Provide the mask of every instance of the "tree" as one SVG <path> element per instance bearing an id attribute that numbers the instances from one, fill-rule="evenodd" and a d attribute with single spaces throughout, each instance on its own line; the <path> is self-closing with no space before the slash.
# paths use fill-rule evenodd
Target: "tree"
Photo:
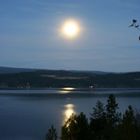
<path id="1" fill-rule="evenodd" d="M 62 128 L 62 135 L 61 133 L 62 139 L 60 140 L 139 140 L 140 138 L 140 123 L 138 123 L 139 118 L 139 114 L 137 114 L 137 118 L 134 111 L 132 107 L 128 105 L 128 108 L 123 115 L 123 116 L 116 110 L 119 108 L 114 95 L 110 95 L 107 101 L 107 105 L 105 107 L 102 102 L 98 101 L 93 109 L 93 111 L 90 118 L 90 123 L 88 123 L 88 120 L 84 114 L 85 113 L 80 113 L 79 115 L 75 115 L 73 114 L 64 125 Z"/>
<path id="2" fill-rule="evenodd" d="M 106 140 L 110 140 L 114 139 L 114 138 L 116 135 L 117 130 L 116 130 L 118 125 L 119 125 L 121 118 L 121 112 L 120 114 L 117 110 L 119 109 L 118 104 L 116 101 L 116 99 L 114 95 L 112 94 L 110 95 L 109 96 L 107 101 L 106 110 L 106 120 L 107 122 L 105 130 Z"/>
<path id="3" fill-rule="evenodd" d="M 110 124 L 112 128 L 118 123 L 121 115 L 121 113 L 118 113 L 117 110 L 119 109 L 118 104 L 116 101 L 116 99 L 114 95 L 112 93 L 108 98 L 106 108 L 106 115 L 108 123 Z"/>
<path id="4" fill-rule="evenodd" d="M 137 124 L 136 119 L 133 108 L 130 106 L 128 106 L 128 108 L 125 112 L 123 116 L 122 123 L 120 126 L 120 131 L 121 131 L 119 135 L 120 135 L 120 138 L 118 139 L 122 140 L 126 139 L 129 140 L 138 140 L 138 128 Z"/>
<path id="5" fill-rule="evenodd" d="M 95 119 L 104 118 L 105 116 L 105 108 L 102 102 L 101 101 L 97 101 L 96 105 L 97 106 L 93 107 L 93 113 L 91 115 L 91 119 Z"/>
<path id="6" fill-rule="evenodd" d="M 72 115 L 65 124 L 62 128 L 62 132 L 61 139 L 64 140 L 89 140 L 89 135 L 90 135 L 89 131 L 89 127 L 88 120 L 84 114 L 85 113 L 81 113 L 77 116 L 78 115 Z"/>
<path id="7" fill-rule="evenodd" d="M 101 140 L 103 139 L 105 135 L 104 136 L 104 132 L 106 125 L 106 115 L 104 106 L 102 102 L 98 101 L 97 101 L 96 105 L 93 109 L 93 113 L 91 114 L 90 123 L 90 127 L 92 139 L 93 138 L 96 140 Z"/>
<path id="8" fill-rule="evenodd" d="M 57 134 L 56 130 L 52 125 L 50 129 L 49 128 L 47 133 L 46 136 L 46 140 L 57 140 Z"/>
<path id="9" fill-rule="evenodd" d="M 70 118 L 65 122 L 64 126 L 62 126 L 61 133 L 61 139 L 64 140 L 73 140 L 74 134 L 75 136 L 75 132 L 76 118 L 77 116 L 74 114 L 72 114 Z"/>
<path id="10" fill-rule="evenodd" d="M 129 27 L 133 27 L 138 30 L 140 31 L 140 27 L 139 29 L 140 25 L 136 22 L 138 21 L 135 19 L 133 19 L 132 22 L 131 26 L 130 24 Z M 139 35 L 139 39 L 140 41 L 140 37 Z"/>

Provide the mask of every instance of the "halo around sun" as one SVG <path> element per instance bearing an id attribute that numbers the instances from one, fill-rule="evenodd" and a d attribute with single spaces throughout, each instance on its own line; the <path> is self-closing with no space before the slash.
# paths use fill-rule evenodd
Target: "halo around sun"
<path id="1" fill-rule="evenodd" d="M 75 39 L 77 36 L 78 38 L 78 36 L 80 33 L 80 26 L 78 22 L 78 21 L 71 19 L 67 20 L 62 24 L 61 30 L 61 34 L 65 37 L 69 39 Z"/>

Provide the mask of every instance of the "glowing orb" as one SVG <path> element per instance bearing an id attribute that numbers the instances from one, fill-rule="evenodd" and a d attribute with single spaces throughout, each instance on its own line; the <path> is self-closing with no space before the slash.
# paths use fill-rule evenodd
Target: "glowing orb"
<path id="1" fill-rule="evenodd" d="M 75 20 L 73 20 L 69 19 L 71 20 L 66 20 L 63 24 L 61 28 L 61 32 L 63 35 L 63 36 L 68 38 L 69 39 L 73 39 L 77 37 L 79 35 L 80 31 L 80 27 L 79 23 Z"/>

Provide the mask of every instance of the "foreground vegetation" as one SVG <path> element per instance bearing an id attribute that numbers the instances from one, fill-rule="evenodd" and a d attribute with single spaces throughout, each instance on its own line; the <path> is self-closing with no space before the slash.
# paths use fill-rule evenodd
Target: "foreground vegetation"
<path id="1" fill-rule="evenodd" d="M 47 135 L 46 136 L 46 140 L 55 140 L 59 139 L 64 140 L 140 140 L 140 115 L 134 111 L 132 107 L 130 105 L 123 114 L 118 111 L 119 108 L 114 95 L 110 95 L 108 98 L 107 103 L 105 106 L 102 102 L 98 101 L 97 102 L 95 107 L 93 107 L 93 111 L 90 115 L 90 116 L 89 120 L 83 112 L 78 115 L 73 114 L 65 123 L 61 130 L 61 138 L 58 138 L 57 135 L 56 129 L 52 126 L 48 131 Z"/>

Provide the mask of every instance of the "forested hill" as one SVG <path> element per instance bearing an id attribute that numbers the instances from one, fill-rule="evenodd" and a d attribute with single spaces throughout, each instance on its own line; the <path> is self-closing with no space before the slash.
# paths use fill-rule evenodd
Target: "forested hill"
<path id="1" fill-rule="evenodd" d="M 30 71 L 24 71 L 12 73 L 1 73 L 0 76 L 0 88 L 35 88 L 62 87 L 73 87 L 86 88 L 90 86 L 94 86 L 99 88 L 102 87 L 113 88 L 111 87 L 118 88 L 140 88 L 140 72 L 122 73 L 111 73 L 84 71 L 73 71 L 55 70 L 34 70 Z"/>

